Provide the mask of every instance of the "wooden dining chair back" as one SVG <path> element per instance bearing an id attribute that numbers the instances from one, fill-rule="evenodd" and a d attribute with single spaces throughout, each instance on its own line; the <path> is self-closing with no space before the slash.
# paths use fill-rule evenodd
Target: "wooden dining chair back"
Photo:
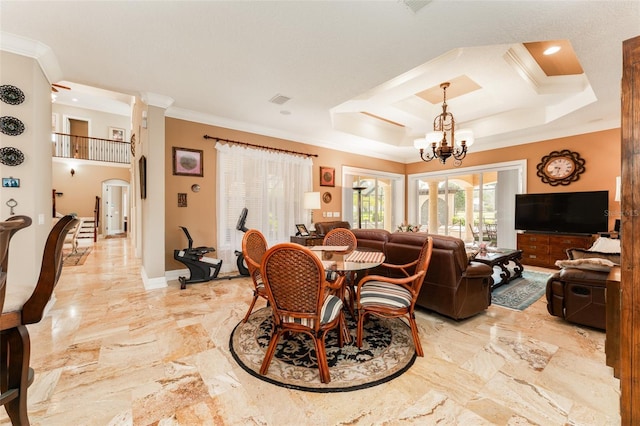
<path id="1" fill-rule="evenodd" d="M 324 267 L 319 258 L 309 249 L 300 245 L 289 243 L 281 243 L 270 248 L 264 256 L 261 270 L 268 296 L 273 312 L 274 327 L 269 345 L 259 373 L 266 374 L 276 349 L 279 339 L 288 332 L 304 333 L 313 339 L 321 382 L 327 383 L 331 380 L 326 356 L 325 339 L 328 331 L 345 324 L 342 312 L 342 300 L 331 293 L 332 286 L 340 286 L 341 282 L 331 283 L 326 280 Z M 341 328 L 338 330 L 339 346 L 343 344 Z"/>
<path id="2" fill-rule="evenodd" d="M 418 257 L 415 261 L 402 265 L 398 265 L 383 263 L 383 266 L 399 271 L 402 276 L 398 278 L 392 278 L 376 275 L 366 276 L 359 281 L 356 292 L 357 296 L 358 323 L 357 336 L 357 347 L 362 347 L 364 323 L 368 314 L 386 318 L 407 317 L 411 330 L 417 356 L 423 356 L 423 351 L 420 342 L 417 325 L 415 319 L 415 304 L 431 260 L 433 248 L 433 239 L 429 236 L 425 240 Z M 413 274 L 406 272 L 415 267 Z"/>
<path id="3" fill-rule="evenodd" d="M 34 372 L 29 366 L 30 358 L 30 339 L 26 325 L 39 322 L 43 317 L 45 308 L 59 279 L 62 268 L 62 252 L 65 237 L 78 221 L 74 216 L 64 216 L 52 228 L 45 243 L 40 272 L 37 282 L 33 285 L 13 282 L 7 282 L 5 287 L 6 295 L 0 318 L 0 402 L 4 406 L 13 425 L 28 425 L 27 400 L 27 388 L 33 382 Z M 7 261 L 8 254 L 3 261 L 3 272 L 5 272 Z M 11 217 L 9 221 L 16 219 Z"/>
<path id="4" fill-rule="evenodd" d="M 242 252 L 254 287 L 253 292 L 253 297 L 248 310 L 242 322 L 247 321 L 257 301 L 259 296 L 268 301 L 266 290 L 262 278 L 260 268 L 262 260 L 268 248 L 266 239 L 260 231 L 255 229 L 249 229 L 244 234 L 242 242 Z"/>
<path id="5" fill-rule="evenodd" d="M 323 241 L 323 245 L 328 246 L 347 246 L 349 253 L 357 248 L 357 239 L 354 233 L 348 229 L 344 228 L 334 228 L 326 234 Z"/>

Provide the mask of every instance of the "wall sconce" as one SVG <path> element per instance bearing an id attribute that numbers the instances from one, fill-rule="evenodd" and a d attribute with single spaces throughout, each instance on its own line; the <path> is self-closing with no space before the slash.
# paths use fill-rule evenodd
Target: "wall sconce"
<path id="1" fill-rule="evenodd" d="M 71 176 L 72 178 L 75 174 L 75 171 L 72 167 L 70 171 Z"/>
<path id="2" fill-rule="evenodd" d="M 55 194 L 58 198 L 59 197 L 63 196 L 63 192 L 55 192 Z"/>

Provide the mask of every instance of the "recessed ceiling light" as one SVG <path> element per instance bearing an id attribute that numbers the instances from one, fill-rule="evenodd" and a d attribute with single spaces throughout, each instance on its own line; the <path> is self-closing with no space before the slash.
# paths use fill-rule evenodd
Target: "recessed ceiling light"
<path id="1" fill-rule="evenodd" d="M 556 53 L 561 50 L 560 46 L 551 46 L 544 50 L 543 54 L 546 55 L 551 55 Z"/>
<path id="2" fill-rule="evenodd" d="M 78 102 L 78 99 L 76 98 L 72 98 L 73 103 L 74 102 Z"/>
<path id="3" fill-rule="evenodd" d="M 281 109 L 280 114 L 285 115 L 290 115 L 291 113 L 290 111 L 286 110 L 282 110 Z"/>

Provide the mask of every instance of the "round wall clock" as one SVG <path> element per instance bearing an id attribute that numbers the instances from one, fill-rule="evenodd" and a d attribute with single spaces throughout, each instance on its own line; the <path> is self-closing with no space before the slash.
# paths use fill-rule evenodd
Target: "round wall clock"
<path id="1" fill-rule="evenodd" d="M 553 151 L 549 154 L 543 157 L 537 167 L 537 176 L 541 178 L 542 182 L 554 186 L 562 185 L 566 186 L 573 182 L 578 180 L 580 176 L 585 170 L 585 160 L 581 158 L 579 154 L 566 149 L 559 151 Z"/>

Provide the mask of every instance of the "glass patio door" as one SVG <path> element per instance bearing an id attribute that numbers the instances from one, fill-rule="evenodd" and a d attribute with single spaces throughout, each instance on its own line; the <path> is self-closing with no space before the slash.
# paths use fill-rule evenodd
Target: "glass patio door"
<path id="1" fill-rule="evenodd" d="M 386 229 L 393 232 L 402 221 L 404 214 L 404 176 L 400 175 L 348 167 L 343 167 L 343 220 L 348 221 L 352 228 L 373 229 Z"/>
<path id="2" fill-rule="evenodd" d="M 456 236 L 467 243 L 483 242 L 496 246 L 510 248 L 516 248 L 516 235 L 514 225 L 515 203 L 515 195 L 524 191 L 524 162 L 514 162 L 480 168 L 461 169 L 455 173 L 433 173 L 409 176 L 409 221 L 414 222 L 432 234 Z"/>

